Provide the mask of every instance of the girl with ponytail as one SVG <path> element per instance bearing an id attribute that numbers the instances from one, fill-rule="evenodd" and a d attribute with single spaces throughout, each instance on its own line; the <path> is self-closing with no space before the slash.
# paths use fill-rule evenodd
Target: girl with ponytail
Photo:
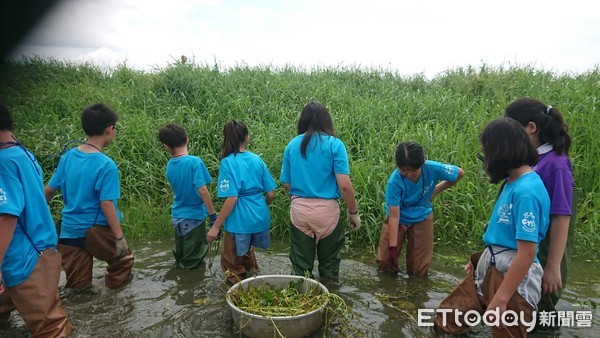
<path id="1" fill-rule="evenodd" d="M 276 184 L 266 165 L 260 157 L 246 149 L 250 139 L 247 127 L 241 122 L 234 120 L 228 120 L 223 129 L 223 148 L 219 170 L 217 198 L 225 198 L 221 211 L 207 235 L 208 242 L 212 242 L 219 238 L 223 225 L 225 230 L 223 247 L 221 257 L 221 266 L 226 275 L 228 281 L 232 284 L 245 277 L 250 270 L 258 268 L 253 247 L 268 248 L 270 243 L 270 231 L 271 217 L 268 205 L 273 201 Z"/>
<path id="2" fill-rule="evenodd" d="M 544 271 L 542 282 L 542 297 L 538 305 L 538 311 L 556 312 L 555 306 L 559 299 L 566 282 L 568 267 L 572 254 L 574 228 L 576 209 L 576 194 L 574 194 L 574 183 L 571 163 L 568 154 L 571 143 L 571 139 L 562 115 L 559 110 L 536 99 L 525 97 L 512 102 L 505 110 L 505 116 L 515 119 L 522 125 L 534 147 L 536 147 L 539 155 L 539 160 L 533 168 L 540 176 L 551 199 L 551 223 L 545 238 L 540 244 L 538 256 Z M 538 319 L 538 331 L 555 331 L 558 327 L 541 327 Z"/>

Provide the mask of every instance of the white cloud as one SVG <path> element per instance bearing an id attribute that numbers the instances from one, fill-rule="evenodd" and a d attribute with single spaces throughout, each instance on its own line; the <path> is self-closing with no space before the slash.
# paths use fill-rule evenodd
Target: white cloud
<path id="1" fill-rule="evenodd" d="M 166 65 L 184 53 L 198 62 L 218 62 L 225 67 L 242 62 L 252 65 L 272 64 L 276 66 L 349 65 L 384 67 L 406 74 L 421 72 L 432 75 L 454 66 L 478 65 L 482 62 L 494 65 L 506 63 L 534 64 L 559 71 L 584 71 L 593 67 L 600 53 L 600 11 L 592 10 L 589 2 L 577 0 L 567 2 L 509 0 L 502 2 L 424 0 L 417 2 L 371 0 L 297 0 L 281 1 L 269 0 L 236 2 L 213 0 L 173 0 L 167 1 L 115 0 L 65 0 L 41 24 L 19 52 L 64 52 L 64 56 L 73 60 L 76 48 L 82 48 L 78 59 L 103 60 L 127 56 L 127 64 L 144 68 Z"/>

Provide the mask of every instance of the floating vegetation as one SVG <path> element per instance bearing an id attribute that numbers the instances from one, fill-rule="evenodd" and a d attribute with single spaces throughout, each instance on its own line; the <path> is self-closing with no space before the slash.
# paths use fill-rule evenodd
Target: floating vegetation
<path id="1" fill-rule="evenodd" d="M 381 303 L 400 311 L 406 319 L 412 320 L 416 322 L 414 315 L 416 312 L 416 306 L 412 302 L 406 301 L 404 296 L 397 296 L 393 295 L 376 293 L 375 296 L 379 299 Z"/>
<path id="2" fill-rule="evenodd" d="M 194 299 L 193 303 L 197 305 L 205 305 L 209 303 L 210 301 L 210 299 L 206 297 L 202 298 L 200 298 Z"/>

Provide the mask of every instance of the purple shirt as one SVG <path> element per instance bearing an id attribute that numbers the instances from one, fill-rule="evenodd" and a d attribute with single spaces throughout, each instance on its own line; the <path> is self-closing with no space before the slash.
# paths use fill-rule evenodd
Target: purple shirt
<path id="1" fill-rule="evenodd" d="M 565 154 L 559 155 L 555 152 L 549 144 L 544 144 L 538 148 L 539 158 L 538 162 L 533 168 L 542 180 L 550 197 L 551 203 L 551 215 L 572 215 L 572 197 L 574 186 L 571 161 Z"/>

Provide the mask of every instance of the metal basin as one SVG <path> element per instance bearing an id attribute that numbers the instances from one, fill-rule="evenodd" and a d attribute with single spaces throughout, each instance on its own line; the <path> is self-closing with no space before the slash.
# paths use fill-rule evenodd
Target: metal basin
<path id="1" fill-rule="evenodd" d="M 248 291 L 250 286 L 256 287 L 257 286 L 267 284 L 272 287 L 279 288 L 286 288 L 290 282 L 294 281 L 303 280 L 300 291 L 304 293 L 317 287 L 321 289 L 323 293 L 328 293 L 328 289 L 318 281 L 299 276 L 285 275 L 265 275 L 249 278 L 237 283 L 231 287 L 227 293 L 226 298 L 228 304 L 232 310 L 232 314 L 236 328 L 243 334 L 249 337 L 279 337 L 277 330 L 286 338 L 304 337 L 316 331 L 322 326 L 323 322 L 324 309 L 327 303 L 315 310 L 300 315 L 290 316 L 263 316 L 250 313 L 240 309 L 231 302 L 231 294 L 241 288 L 244 292 Z"/>

